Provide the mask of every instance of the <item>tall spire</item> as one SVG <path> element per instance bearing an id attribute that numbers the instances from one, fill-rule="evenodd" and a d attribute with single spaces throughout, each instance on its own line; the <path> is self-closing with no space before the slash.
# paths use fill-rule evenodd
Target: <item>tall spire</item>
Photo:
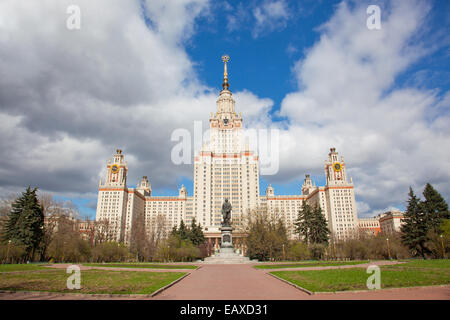
<path id="1" fill-rule="evenodd" d="M 228 60 L 229 62 L 230 57 L 227 55 L 223 55 L 222 58 L 221 58 L 224 63 L 224 80 L 222 85 L 224 90 L 228 90 L 229 86 L 228 80 L 227 65 Z"/>

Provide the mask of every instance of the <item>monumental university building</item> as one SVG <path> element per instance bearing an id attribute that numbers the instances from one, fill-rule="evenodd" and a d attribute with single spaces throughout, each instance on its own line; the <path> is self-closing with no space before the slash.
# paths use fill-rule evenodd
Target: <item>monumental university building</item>
<path id="1" fill-rule="evenodd" d="M 96 217 L 97 221 L 107 221 L 109 225 L 109 238 L 129 244 L 133 223 L 137 219 L 146 225 L 146 232 L 150 232 L 162 216 L 164 223 L 164 233 L 168 234 L 173 227 L 179 225 L 182 219 L 189 226 L 193 218 L 202 225 L 206 237 L 211 245 L 218 247 L 220 239 L 220 229 L 222 218 L 221 209 L 224 199 L 228 198 L 232 205 L 232 224 L 237 227 L 233 234 L 234 245 L 239 247 L 244 234 L 238 230 L 245 215 L 251 210 L 267 210 L 272 213 L 276 213 L 284 219 L 291 239 L 295 236 L 293 232 L 293 224 L 304 201 L 311 205 L 320 205 L 333 235 L 337 239 L 344 239 L 352 235 L 358 227 L 353 181 L 347 179 L 346 166 L 343 157 L 339 157 L 335 148 L 331 148 L 325 163 L 326 186 L 316 186 L 308 174 L 304 180 L 300 195 L 276 195 L 273 187 L 269 185 L 264 195 L 260 195 L 259 182 L 259 156 L 249 148 L 248 141 L 243 141 L 243 118 L 235 112 L 235 102 L 229 87 L 227 69 L 228 56 L 224 56 L 224 78 L 221 91 L 217 100 L 217 110 L 210 118 L 210 139 L 194 157 L 194 175 L 193 195 L 189 196 L 184 186 L 180 187 L 178 196 L 152 196 L 151 185 L 145 175 L 135 188 L 127 188 L 127 175 L 128 169 L 122 150 L 118 150 L 112 159 L 108 161 L 105 180 L 100 179 Z"/>

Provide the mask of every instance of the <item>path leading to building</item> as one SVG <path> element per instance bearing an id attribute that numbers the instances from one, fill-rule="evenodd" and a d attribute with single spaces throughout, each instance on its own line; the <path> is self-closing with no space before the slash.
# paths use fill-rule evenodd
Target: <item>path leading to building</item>
<path id="1" fill-rule="evenodd" d="M 307 298 L 308 294 L 299 290 L 294 287 L 275 278 L 264 272 L 254 269 L 250 264 L 226 264 L 222 265 L 218 264 L 212 265 L 204 265 L 195 272 L 191 273 L 188 277 L 154 297 L 154 299 L 175 300 L 185 299 L 190 300 L 268 300 L 291 299 L 303 299 Z"/>
<path id="2" fill-rule="evenodd" d="M 320 294 L 309 295 L 291 285 L 277 279 L 267 273 L 273 270 L 257 270 L 247 263 L 237 265 L 204 265 L 181 281 L 153 298 L 157 300 L 279 300 L 332 300 L 336 299 L 355 300 L 381 300 L 416 299 L 422 300 L 429 299 L 450 300 L 450 286 L 434 287 L 391 289 L 379 291 Z M 313 270 L 332 269 L 342 268 L 345 266 L 330 266 L 328 267 L 312 267 L 307 269 Z M 369 263 L 381 265 L 394 263 L 387 261 Z M 366 266 L 370 264 L 349 266 L 354 267 Z M 304 270 L 307 268 L 297 268 L 291 270 Z"/>
<path id="3" fill-rule="evenodd" d="M 58 299 L 78 299 L 82 300 L 125 299 L 174 300 L 332 300 L 336 299 L 353 300 L 394 300 L 424 300 L 428 299 L 443 300 L 450 300 L 450 286 L 411 288 L 387 289 L 374 291 L 360 292 L 331 293 L 310 295 L 285 282 L 278 280 L 267 273 L 272 270 L 255 269 L 252 264 L 206 264 L 195 270 L 185 269 L 181 270 L 167 269 L 163 270 L 147 269 L 126 269 L 128 270 L 148 272 L 153 271 L 181 271 L 190 273 L 187 277 L 153 297 L 136 295 L 127 297 L 80 295 L 67 295 L 55 293 L 26 293 L 22 292 L 8 293 L 0 293 L 0 299 L 17 299 L 21 300 L 34 299 L 51 300 Z M 315 270 L 337 268 L 344 268 L 344 266 L 330 266 L 328 267 L 315 267 L 307 268 Z M 390 264 L 394 262 L 381 261 L 379 262 L 371 262 L 370 264 Z M 104 268 L 110 270 L 123 270 L 123 268 Z M 349 266 L 352 267 L 361 267 L 369 264 Z M 306 270 L 306 268 L 297 268 L 297 270 Z M 90 268 L 82 266 L 82 270 Z M 58 267 L 63 268 L 60 264 Z"/>

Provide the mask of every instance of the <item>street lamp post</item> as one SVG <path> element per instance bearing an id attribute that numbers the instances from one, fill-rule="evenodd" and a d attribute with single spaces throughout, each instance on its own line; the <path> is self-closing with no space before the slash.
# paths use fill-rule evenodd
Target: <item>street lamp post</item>
<path id="1" fill-rule="evenodd" d="M 391 257 L 389 243 L 389 238 L 386 238 L 387 243 L 388 255 L 390 261 L 391 259 Z"/>
<path id="2" fill-rule="evenodd" d="M 9 258 L 9 254 L 10 248 L 11 240 L 8 240 L 8 245 L 6 259 L 6 263 L 8 263 Z"/>
<path id="3" fill-rule="evenodd" d="M 283 254 L 283 260 L 285 260 L 285 246 L 286 245 L 282 244 Z"/>
<path id="4" fill-rule="evenodd" d="M 441 234 L 440 236 L 442 248 L 443 257 L 445 260 L 446 256 L 445 253 L 445 249 L 443 241 L 443 235 Z"/>
<path id="5" fill-rule="evenodd" d="M 336 242 L 334 241 L 332 241 L 333 250 L 334 256 L 334 260 L 337 260 L 336 251 Z"/>

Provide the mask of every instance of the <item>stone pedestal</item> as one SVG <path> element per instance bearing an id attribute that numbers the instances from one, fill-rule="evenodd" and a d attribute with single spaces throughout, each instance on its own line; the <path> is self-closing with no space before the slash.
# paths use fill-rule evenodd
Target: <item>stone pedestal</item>
<path id="1" fill-rule="evenodd" d="M 242 256 L 234 251 L 232 241 L 232 226 L 223 226 L 219 229 L 221 232 L 221 242 L 220 251 L 212 256 L 206 258 L 203 262 L 199 261 L 196 263 L 215 264 L 233 264 L 250 263 L 254 263 L 258 260 L 251 260 L 247 257 Z"/>
<path id="2" fill-rule="evenodd" d="M 232 227 L 224 226 L 220 228 L 221 232 L 221 249 L 226 248 L 233 248 L 232 241 Z"/>

